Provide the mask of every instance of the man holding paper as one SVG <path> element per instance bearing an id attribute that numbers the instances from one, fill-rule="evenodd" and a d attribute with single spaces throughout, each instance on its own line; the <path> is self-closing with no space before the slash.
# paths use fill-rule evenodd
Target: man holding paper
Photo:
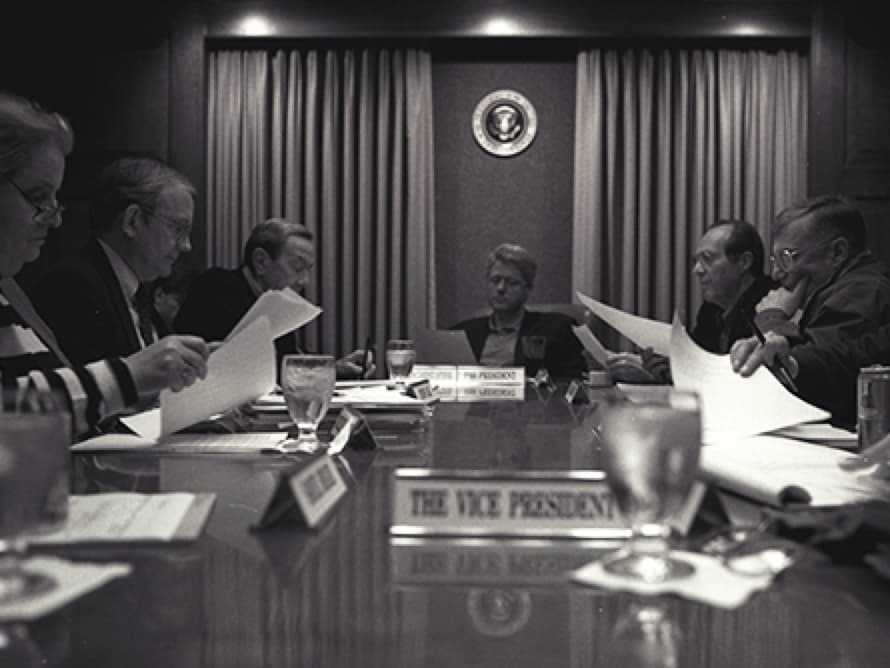
<path id="1" fill-rule="evenodd" d="M 209 341 L 224 341 L 263 294 L 269 291 L 300 292 L 308 285 L 316 256 L 313 237 L 310 231 L 302 225 L 279 218 L 271 218 L 254 226 L 245 245 L 242 265 L 235 269 L 211 268 L 195 279 L 174 323 L 176 332 L 195 334 Z M 344 379 L 361 377 L 365 351 L 357 350 L 337 361 L 337 376 Z M 279 360 L 285 355 L 299 352 L 300 348 L 296 332 L 289 332 L 275 339 L 276 352 Z M 372 360 L 366 370 L 366 376 L 374 372 L 374 365 Z"/>
<path id="2" fill-rule="evenodd" d="M 868 335 L 890 321 L 890 281 L 886 266 L 867 251 L 867 233 L 861 213 L 845 198 L 831 195 L 812 198 L 783 210 L 774 222 L 773 277 L 782 285 L 758 303 L 756 321 L 765 334 L 764 343 L 752 338 L 737 341 L 731 352 L 733 369 L 747 377 L 761 365 L 782 364 L 795 380 L 802 398 L 832 413 L 832 422 L 850 428 L 856 421 L 856 378 L 861 364 L 875 348 Z M 800 314 L 796 324 L 792 318 L 799 310 Z"/>

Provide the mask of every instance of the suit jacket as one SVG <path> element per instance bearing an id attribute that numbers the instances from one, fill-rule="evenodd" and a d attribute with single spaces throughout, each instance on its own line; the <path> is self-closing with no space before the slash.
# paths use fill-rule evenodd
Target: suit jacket
<path id="1" fill-rule="evenodd" d="M 81 364 L 110 357 L 125 357 L 141 349 L 141 343 L 129 309 L 129 305 L 105 252 L 96 239 L 91 239 L 79 253 L 48 272 L 34 289 L 31 296 L 37 310 L 54 332 L 61 348 L 74 364 Z"/>
<path id="2" fill-rule="evenodd" d="M 222 341 L 250 308 L 258 298 L 243 273 L 242 268 L 228 269 L 215 267 L 209 269 L 194 280 L 174 322 L 174 331 L 183 334 L 192 334 L 200 336 L 207 341 Z M 300 352 L 294 333 L 288 333 L 274 341 L 279 362 L 283 355 Z"/>
<path id="3" fill-rule="evenodd" d="M 527 375 L 535 375 L 539 369 L 546 368 L 552 377 L 578 377 L 588 369 L 582 353 L 582 346 L 572 330 L 572 326 L 577 324 L 573 318 L 559 313 L 544 313 L 527 310 L 521 322 L 517 337 L 517 343 L 514 352 L 514 365 L 525 367 Z M 451 329 L 461 329 L 465 331 L 477 361 L 481 358 L 489 332 L 489 316 L 462 321 Z M 527 359 L 523 351 L 522 340 L 524 336 L 541 336 L 546 338 L 544 360 Z"/>

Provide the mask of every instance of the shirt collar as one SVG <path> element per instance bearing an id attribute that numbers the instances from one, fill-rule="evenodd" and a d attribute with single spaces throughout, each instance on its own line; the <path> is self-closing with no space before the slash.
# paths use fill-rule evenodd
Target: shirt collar
<path id="1" fill-rule="evenodd" d="M 249 286 L 257 298 L 265 291 L 256 279 L 248 266 L 244 265 L 242 268 L 242 272 Z"/>
<path id="2" fill-rule="evenodd" d="M 119 254 L 106 243 L 98 238 L 98 243 L 105 253 L 108 259 L 114 273 L 128 302 L 132 302 L 140 284 L 139 278 L 129 265 L 121 258 Z"/>
<path id="3" fill-rule="evenodd" d="M 500 333 L 507 334 L 516 332 L 520 329 L 525 313 L 524 307 L 521 307 L 516 318 L 511 321 L 498 326 L 494 312 L 491 313 L 488 320 L 488 326 L 490 331 L 494 333 Z"/>

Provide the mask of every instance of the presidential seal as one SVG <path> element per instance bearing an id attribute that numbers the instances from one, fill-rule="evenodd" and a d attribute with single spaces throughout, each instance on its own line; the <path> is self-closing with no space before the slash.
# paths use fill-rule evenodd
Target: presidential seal
<path id="1" fill-rule="evenodd" d="M 531 103 L 521 93 L 511 90 L 504 89 L 495 91 L 482 98 L 476 106 L 472 118 L 472 129 L 477 142 L 485 151 L 500 157 L 511 157 L 525 150 L 535 138 L 537 130 L 537 114 Z"/>

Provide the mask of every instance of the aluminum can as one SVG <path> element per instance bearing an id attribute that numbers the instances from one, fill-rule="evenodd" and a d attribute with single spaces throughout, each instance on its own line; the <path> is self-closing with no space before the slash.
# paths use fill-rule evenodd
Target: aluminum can
<path id="1" fill-rule="evenodd" d="M 858 444 L 860 450 L 866 448 L 890 433 L 890 366 L 874 365 L 867 367 L 861 368 L 858 378 L 857 392 Z"/>

